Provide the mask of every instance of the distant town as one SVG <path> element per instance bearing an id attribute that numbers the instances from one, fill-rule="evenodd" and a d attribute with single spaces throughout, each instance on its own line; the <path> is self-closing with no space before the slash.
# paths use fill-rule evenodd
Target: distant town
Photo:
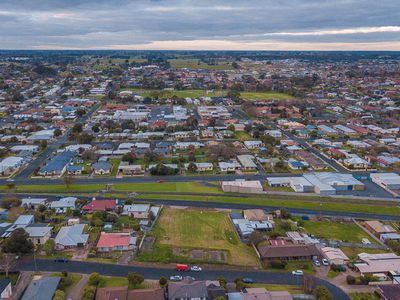
<path id="1" fill-rule="evenodd" d="M 0 58 L 0 299 L 163 300 L 193 299 L 210 300 L 271 300 L 309 299 L 396 300 L 400 297 L 400 52 L 296 52 L 234 51 L 34 51 L 1 50 Z"/>

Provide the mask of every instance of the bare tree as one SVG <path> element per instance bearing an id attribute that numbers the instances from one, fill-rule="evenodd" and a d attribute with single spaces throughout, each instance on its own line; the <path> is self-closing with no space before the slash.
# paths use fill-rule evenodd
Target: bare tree
<path id="1" fill-rule="evenodd" d="M 9 253 L 2 253 L 0 256 L 0 269 L 5 272 L 6 276 L 7 278 L 8 276 L 10 271 L 13 270 L 16 265 L 16 258 L 15 254 Z"/>

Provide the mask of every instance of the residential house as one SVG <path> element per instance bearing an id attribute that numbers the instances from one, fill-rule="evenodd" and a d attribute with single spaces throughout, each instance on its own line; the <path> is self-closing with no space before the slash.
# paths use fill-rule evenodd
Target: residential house
<path id="1" fill-rule="evenodd" d="M 349 260 L 349 259 L 345 253 L 340 249 L 338 248 L 327 247 L 323 247 L 320 249 L 322 254 L 328 261 L 330 265 L 345 265 Z"/>
<path id="2" fill-rule="evenodd" d="M 29 235 L 28 239 L 35 245 L 42 245 L 46 243 L 49 239 L 51 236 L 52 231 L 52 227 L 46 226 L 28 226 L 24 228 L 25 230 L 28 234 Z"/>
<path id="3" fill-rule="evenodd" d="M 315 258 L 320 256 L 320 253 L 315 245 L 303 245 L 294 245 L 272 246 L 259 246 L 258 251 L 260 258 L 265 261 L 276 260 L 276 259 L 285 260 L 311 260 Z"/>
<path id="4" fill-rule="evenodd" d="M 66 213 L 67 209 L 71 209 L 72 210 L 76 208 L 76 204 L 77 198 L 75 197 L 64 197 L 57 201 L 54 201 L 50 203 L 50 208 L 56 210 L 54 211 L 58 214 Z"/>
<path id="5" fill-rule="evenodd" d="M 118 173 L 124 175 L 137 175 L 145 173 L 141 165 L 132 165 L 125 161 L 121 161 L 118 167 Z"/>
<path id="6" fill-rule="evenodd" d="M 100 161 L 95 163 L 90 167 L 92 167 L 92 171 L 97 175 L 101 175 L 110 174 L 112 169 L 112 165 L 109 163 L 105 161 Z"/>
<path id="7" fill-rule="evenodd" d="M 26 209 L 32 209 L 36 210 L 37 209 L 42 205 L 46 205 L 47 201 L 47 198 L 32 198 L 28 197 L 30 198 L 23 198 L 21 201 L 21 206 L 25 208 Z"/>
<path id="8" fill-rule="evenodd" d="M 82 210 L 86 212 L 105 211 L 114 211 L 117 205 L 117 200 L 98 200 L 94 199 L 89 203 L 87 204 L 82 207 Z"/>
<path id="9" fill-rule="evenodd" d="M 124 205 L 123 210 L 123 215 L 127 215 L 138 219 L 147 219 L 149 218 L 150 210 L 150 205 L 148 204 L 133 204 L 131 205 Z"/>
<path id="10" fill-rule="evenodd" d="M 11 300 L 12 298 L 12 286 L 11 281 L 9 278 L 5 278 L 0 280 L 0 299 L 9 300 L 9 299 Z"/>
<path id="11" fill-rule="evenodd" d="M 258 140 L 253 140 L 251 141 L 245 141 L 243 142 L 246 147 L 246 148 L 250 150 L 257 149 L 261 148 L 263 145 L 262 141 Z"/>
<path id="12" fill-rule="evenodd" d="M 238 155 L 237 158 L 243 168 L 243 170 L 250 171 L 255 171 L 257 168 L 257 166 L 255 162 L 255 157 L 251 155 L 243 154 L 245 155 Z"/>
<path id="13" fill-rule="evenodd" d="M 236 163 L 230 162 L 219 162 L 218 165 L 220 171 L 226 173 L 232 173 L 236 171 L 237 165 Z"/>
<path id="14" fill-rule="evenodd" d="M 88 237 L 89 239 L 89 234 L 85 234 L 83 233 L 85 225 L 83 224 L 76 224 L 71 226 L 63 226 L 58 233 L 55 239 L 56 249 L 59 250 L 74 248 L 79 247 L 84 247 L 87 243 Z"/>
<path id="15" fill-rule="evenodd" d="M 22 157 L 12 156 L 11 157 L 7 157 L 3 159 L 0 163 L 0 175 L 3 176 L 8 176 L 12 174 L 22 166 L 24 162 L 24 160 Z"/>
<path id="16" fill-rule="evenodd" d="M 84 167 L 80 165 L 69 165 L 66 167 L 66 171 L 68 175 L 81 175 L 84 169 Z"/>
<path id="17" fill-rule="evenodd" d="M 194 163 L 196 167 L 196 171 L 199 172 L 203 172 L 212 171 L 213 169 L 213 165 L 214 164 L 205 162 L 201 163 L 194 162 Z M 188 169 L 189 163 L 187 163 L 184 165 L 185 169 Z"/>
<path id="18" fill-rule="evenodd" d="M 46 300 L 52 300 L 61 279 L 61 277 L 51 276 L 49 277 L 45 277 L 40 279 L 36 279 L 32 280 L 22 296 L 21 300 L 31 300 L 35 299 Z"/>
<path id="19" fill-rule="evenodd" d="M 46 165 L 41 168 L 38 172 L 39 175 L 44 176 L 60 176 L 65 172 L 67 167 L 75 155 L 75 152 L 69 151 L 64 151 L 59 153 L 48 161 Z"/>
<path id="20" fill-rule="evenodd" d="M 97 251 L 101 252 L 122 251 L 126 251 L 135 249 L 137 240 L 136 234 L 126 232 L 120 233 L 116 232 L 110 233 L 101 232 L 100 237 L 97 244 Z"/>
<path id="21" fill-rule="evenodd" d="M 204 281 L 195 281 L 191 282 L 184 281 L 180 282 L 170 282 L 168 285 L 168 300 L 183 300 L 181 299 L 190 300 L 206 300 L 208 296 L 208 293 L 206 285 Z"/>
<path id="22" fill-rule="evenodd" d="M 164 289 L 160 288 L 146 289 L 142 289 L 128 290 L 128 286 L 124 287 L 116 287 L 98 288 L 96 294 L 96 300 L 128 300 L 132 299 L 149 300 L 165 300 L 165 294 Z"/>

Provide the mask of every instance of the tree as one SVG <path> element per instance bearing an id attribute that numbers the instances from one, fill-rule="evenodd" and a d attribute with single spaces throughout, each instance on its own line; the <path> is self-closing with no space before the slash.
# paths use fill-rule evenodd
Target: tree
<path id="1" fill-rule="evenodd" d="M 82 291 L 82 299 L 85 300 L 93 300 L 95 296 L 96 288 L 96 286 L 95 286 L 88 285 L 84 287 Z"/>
<path id="2" fill-rule="evenodd" d="M 54 295 L 53 300 L 61 300 L 65 299 L 65 292 L 60 289 L 57 289 Z"/>
<path id="3" fill-rule="evenodd" d="M 129 284 L 133 287 L 137 287 L 144 281 L 144 277 L 141 275 L 135 272 L 129 272 L 127 277 L 128 279 Z"/>
<path id="4" fill-rule="evenodd" d="M 168 281 L 165 277 L 161 277 L 159 280 L 159 284 L 161 287 L 165 287 L 167 285 Z"/>
<path id="5" fill-rule="evenodd" d="M 3 271 L 4 270 L 6 277 L 8 277 L 9 273 L 15 266 L 16 265 L 16 261 L 15 254 L 11 254 L 1 253 L 0 256 L 0 267 Z"/>
<path id="6" fill-rule="evenodd" d="M 62 131 L 58 128 L 54 130 L 54 135 L 55 137 L 59 137 L 62 133 Z"/>
<path id="7" fill-rule="evenodd" d="M 17 207 L 21 205 L 22 201 L 14 196 L 16 195 L 7 195 L 3 200 L 1 204 L 1 207 L 5 209 L 9 209 L 13 207 Z"/>
<path id="8" fill-rule="evenodd" d="M 54 252 L 55 248 L 55 243 L 53 239 L 48 239 L 50 240 L 47 240 L 43 247 L 43 249 L 45 252 L 47 256 L 51 256 Z"/>
<path id="9" fill-rule="evenodd" d="M 88 284 L 91 286 L 97 286 L 101 280 L 101 277 L 99 273 L 95 272 L 93 273 L 91 273 L 88 279 Z"/>
<path id="10" fill-rule="evenodd" d="M 46 140 L 42 140 L 40 143 L 40 149 L 42 149 L 42 150 L 46 148 L 47 146 L 47 141 Z"/>
<path id="11" fill-rule="evenodd" d="M 219 280 L 220 286 L 221 286 L 225 288 L 226 288 L 227 282 L 227 281 L 223 276 L 219 276 L 221 277 L 218 277 L 218 282 Z"/>
<path id="12" fill-rule="evenodd" d="M 12 233 L 9 238 L 6 239 L 3 243 L 3 252 L 8 253 L 30 253 L 33 251 L 34 247 L 33 243 L 29 240 L 28 239 L 29 236 L 27 232 L 22 228 L 16 228 Z"/>
<path id="13" fill-rule="evenodd" d="M 332 295 L 326 287 L 321 285 L 314 288 L 313 292 L 313 296 L 314 296 L 316 300 L 333 300 L 333 296 Z"/>
<path id="14" fill-rule="evenodd" d="M 197 167 L 195 163 L 191 162 L 191 164 L 190 162 L 187 168 L 189 172 L 195 173 L 197 171 Z"/>

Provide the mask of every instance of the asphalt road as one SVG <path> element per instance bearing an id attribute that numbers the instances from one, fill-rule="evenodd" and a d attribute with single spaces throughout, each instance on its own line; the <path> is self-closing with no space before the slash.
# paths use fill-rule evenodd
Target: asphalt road
<path id="1" fill-rule="evenodd" d="M 274 211 L 282 208 L 282 207 L 266 205 L 252 205 L 229 203 L 211 202 L 207 202 L 184 200 L 147 199 L 140 198 L 140 195 L 134 198 L 136 203 L 150 203 L 162 205 L 194 207 L 203 208 L 213 208 L 222 209 L 241 210 L 255 208 L 263 209 L 269 211 Z M 329 217 L 339 217 L 361 219 L 371 219 L 396 221 L 400 221 L 400 216 L 364 213 L 358 212 L 347 212 L 320 210 L 316 210 L 297 208 L 286 208 L 286 210 L 293 214 L 301 216 L 312 216 L 317 215 Z M 54 201 L 60 198 L 54 195 L 48 195 L 30 193 L 26 194 L 18 194 L 19 198 L 30 197 L 45 197 L 50 201 Z M 92 196 L 84 196 L 77 194 L 77 197 L 91 200 Z M 96 199 L 107 199 L 102 197 L 96 197 Z M 0 201 L 4 195 L 0 193 Z M 268 203 L 268 199 L 264 200 Z"/>
<path id="2" fill-rule="evenodd" d="M 258 208 L 270 211 L 281 209 L 281 207 L 271 206 L 267 205 L 256 205 L 236 204 L 230 203 L 208 202 L 193 201 L 175 200 L 145 199 L 141 199 L 139 195 L 138 197 L 135 197 L 135 202 L 140 202 L 176 206 L 201 207 L 206 208 L 210 208 L 231 209 L 240 210 L 253 208 Z M 321 210 L 314 210 L 298 208 L 285 208 L 288 212 L 298 215 L 305 215 L 310 216 L 317 215 L 331 217 L 343 217 L 361 219 L 370 219 L 387 220 L 400 221 L 400 216 L 392 215 L 372 214 L 368 213 L 352 212 L 345 212 Z M 268 203 L 268 199 L 265 199 L 266 203 Z"/>
<path id="3" fill-rule="evenodd" d="M 127 276 L 128 272 L 136 272 L 143 275 L 147 279 L 153 279 L 157 280 L 163 276 L 168 278 L 172 275 L 189 275 L 194 277 L 199 280 L 216 280 L 219 276 L 223 276 L 228 281 L 232 281 L 238 277 L 247 277 L 251 278 L 257 283 L 280 284 L 294 285 L 298 284 L 302 284 L 302 276 L 295 276 L 290 273 L 280 272 L 242 271 L 206 270 L 199 272 L 186 272 L 182 273 L 170 268 L 161 268 L 138 266 L 125 266 L 114 264 L 95 263 L 71 261 L 67 263 L 57 263 L 50 260 L 38 260 L 36 262 L 36 268 L 33 261 L 28 261 L 20 262 L 19 269 L 23 271 L 35 271 L 60 272 L 64 271 L 90 274 L 88 273 L 97 272 L 102 275 L 109 276 Z M 315 285 L 323 285 L 327 287 L 333 295 L 335 300 L 343 300 L 350 299 L 342 290 L 328 282 L 318 278 L 313 277 L 313 281 Z"/>

